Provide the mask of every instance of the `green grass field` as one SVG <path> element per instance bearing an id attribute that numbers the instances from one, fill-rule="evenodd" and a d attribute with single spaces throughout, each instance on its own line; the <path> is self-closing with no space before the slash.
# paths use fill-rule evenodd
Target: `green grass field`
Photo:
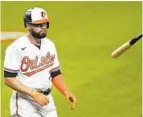
<path id="1" fill-rule="evenodd" d="M 130 49 L 121 56 L 116 59 L 111 58 L 111 52 L 116 48 L 133 37 L 137 35 L 142 32 L 142 2 L 1 2 L 1 8 L 2 12 L 1 17 L 2 24 L 1 25 L 2 31 L 26 31 L 23 25 L 23 15 L 26 9 L 36 6 L 42 7 L 47 10 L 49 17 L 51 21 L 50 29 L 48 31 L 48 37 L 52 39 L 56 45 L 58 51 L 59 57 L 62 67 L 63 74 L 66 82 L 69 88 L 76 95 L 77 99 L 77 106 L 75 110 L 70 110 L 70 106 L 65 100 L 63 96 L 54 88 L 53 93 L 52 91 L 56 104 L 59 117 L 142 117 L 142 43 L 141 41 L 137 43 Z M 11 43 L 7 42 L 6 43 L 2 43 L 1 48 L 2 76 L 1 74 L 2 84 L 1 83 L 2 91 L 2 117 L 10 117 L 9 110 L 9 101 L 12 90 L 4 85 L 3 74 L 3 68 L 4 56 L 5 48 Z"/>

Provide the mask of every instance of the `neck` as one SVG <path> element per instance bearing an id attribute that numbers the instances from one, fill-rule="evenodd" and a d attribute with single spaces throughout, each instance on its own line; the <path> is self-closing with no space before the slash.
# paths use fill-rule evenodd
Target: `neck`
<path id="1" fill-rule="evenodd" d="M 34 37 L 29 33 L 28 32 L 27 36 L 29 40 L 30 40 L 32 44 L 40 44 L 41 42 L 41 40 Z"/>

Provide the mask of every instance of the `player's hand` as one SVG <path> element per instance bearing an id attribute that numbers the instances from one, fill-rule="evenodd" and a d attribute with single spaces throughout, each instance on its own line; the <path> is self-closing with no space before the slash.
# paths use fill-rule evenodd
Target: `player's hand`
<path id="1" fill-rule="evenodd" d="M 43 94 L 38 92 L 38 91 L 34 91 L 31 93 L 31 97 L 38 103 L 42 106 L 47 105 L 49 103 L 48 98 Z"/>
<path id="2" fill-rule="evenodd" d="M 65 97 L 68 102 L 72 103 L 71 109 L 74 109 L 76 105 L 76 97 L 71 93 L 67 91 L 65 94 Z"/>

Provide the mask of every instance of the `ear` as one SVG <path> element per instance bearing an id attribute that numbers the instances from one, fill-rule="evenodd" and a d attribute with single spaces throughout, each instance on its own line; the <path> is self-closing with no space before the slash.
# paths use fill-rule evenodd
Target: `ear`
<path id="1" fill-rule="evenodd" d="M 28 30 L 31 29 L 30 23 L 29 25 L 27 22 L 26 26 Z"/>

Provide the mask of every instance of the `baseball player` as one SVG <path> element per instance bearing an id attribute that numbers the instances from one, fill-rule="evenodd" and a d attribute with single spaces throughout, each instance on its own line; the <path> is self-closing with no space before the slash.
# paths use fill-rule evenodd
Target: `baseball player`
<path id="1" fill-rule="evenodd" d="M 75 108 L 76 102 L 76 98 L 68 89 L 65 83 L 64 82 L 62 74 L 61 75 L 60 65 L 54 43 L 50 40 L 46 38 L 47 32 L 48 27 L 49 29 L 49 20 L 47 14 L 45 10 L 41 8 L 36 7 L 30 9 L 25 12 L 24 19 L 24 26 L 28 29 L 28 33 L 24 36 L 20 37 L 7 47 L 6 51 L 5 56 L 4 70 L 5 84 L 10 87 L 14 90 L 10 101 L 10 108 L 11 116 L 14 117 L 57 117 L 57 114 L 55 105 L 53 99 L 51 95 L 52 83 L 53 83 L 56 88 L 64 95 L 67 100 L 67 101 L 71 102 L 71 108 Z"/>

